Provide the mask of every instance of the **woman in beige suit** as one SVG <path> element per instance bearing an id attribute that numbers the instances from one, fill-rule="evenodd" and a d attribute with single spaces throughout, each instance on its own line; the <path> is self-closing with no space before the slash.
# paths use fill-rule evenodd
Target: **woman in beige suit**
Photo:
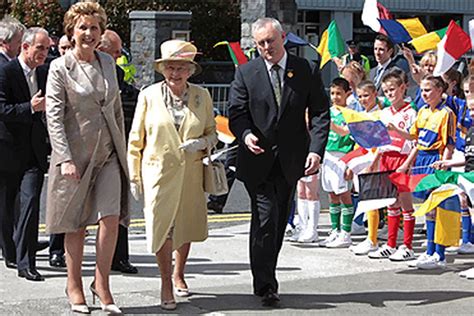
<path id="1" fill-rule="evenodd" d="M 214 146 L 217 141 L 212 101 L 208 90 L 187 82 L 188 78 L 201 68 L 193 61 L 197 48 L 189 42 L 177 40 L 168 40 L 161 45 L 161 58 L 155 62 L 155 69 L 164 75 L 165 80 L 147 87 L 140 93 L 129 138 L 128 161 L 132 193 L 138 200 L 143 192 L 147 240 L 149 250 L 156 255 L 162 279 L 161 304 L 162 309 L 172 310 L 176 308 L 173 291 L 172 272 L 172 251 L 175 250 L 175 264 L 173 276 L 175 286 L 174 293 L 178 296 L 188 296 L 189 292 L 184 276 L 184 269 L 192 241 L 204 241 L 207 237 L 207 212 L 203 187 L 203 166 L 202 159 L 205 155 L 206 149 Z"/>
<path id="2" fill-rule="evenodd" d="M 108 55 L 95 50 L 106 25 L 106 13 L 98 3 L 82 2 L 72 5 L 64 17 L 64 30 L 73 46 L 72 50 L 51 63 L 46 92 L 46 111 L 49 133 L 53 150 L 49 172 L 46 221 L 47 231 L 51 233 L 65 233 L 65 246 L 68 277 L 66 291 L 73 312 L 90 313 L 85 300 L 81 275 L 81 269 L 86 225 L 99 223 L 99 227 L 96 243 L 96 256 L 97 262 L 94 281 L 90 287 L 94 300 L 98 295 L 103 311 L 120 314 L 120 309 L 115 305 L 109 286 L 109 278 L 111 263 L 117 238 L 117 230 L 120 217 L 127 224 L 128 215 L 127 202 L 128 187 L 127 182 L 126 148 L 123 116 L 118 85 L 116 77 L 114 60 Z"/>

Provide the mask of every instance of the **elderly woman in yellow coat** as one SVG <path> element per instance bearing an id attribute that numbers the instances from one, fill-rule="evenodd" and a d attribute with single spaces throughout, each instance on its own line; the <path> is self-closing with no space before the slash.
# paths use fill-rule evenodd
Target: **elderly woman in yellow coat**
<path id="1" fill-rule="evenodd" d="M 166 80 L 147 87 L 140 93 L 129 138 L 128 151 L 128 161 L 132 193 L 137 200 L 143 196 L 148 249 L 156 255 L 162 279 L 161 304 L 162 309 L 172 310 L 176 308 L 175 296 L 188 296 L 189 292 L 184 276 L 184 269 L 192 241 L 204 241 L 207 237 L 207 213 L 203 183 L 203 165 L 202 160 L 206 153 L 206 149 L 214 146 L 217 141 L 213 111 L 212 100 L 208 91 L 196 85 L 187 82 L 188 78 L 201 68 L 193 61 L 197 48 L 189 42 L 178 40 L 168 40 L 161 45 L 161 59 L 155 61 L 155 70 L 163 74 Z M 172 268 L 172 253 L 175 249 L 175 264 L 173 276 L 175 286 L 173 294 Z"/>

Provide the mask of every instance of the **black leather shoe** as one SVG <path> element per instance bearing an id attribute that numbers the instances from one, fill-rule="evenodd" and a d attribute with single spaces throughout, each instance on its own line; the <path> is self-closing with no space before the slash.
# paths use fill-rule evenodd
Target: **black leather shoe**
<path id="1" fill-rule="evenodd" d="M 215 201 L 212 201 L 212 200 L 207 203 L 207 209 L 210 210 L 214 211 L 215 213 L 219 214 L 223 213 L 223 210 L 224 206 Z"/>
<path id="2" fill-rule="evenodd" d="M 122 260 L 120 261 L 112 264 L 112 270 L 127 274 L 136 274 L 138 273 L 138 269 L 134 266 L 127 260 Z"/>
<path id="3" fill-rule="evenodd" d="M 12 269 L 17 269 L 17 265 L 15 261 L 13 261 L 5 259 L 5 264 L 7 268 Z"/>
<path id="4" fill-rule="evenodd" d="M 44 281 L 44 279 L 39 272 L 35 269 L 24 269 L 18 271 L 18 276 L 22 278 L 26 278 L 27 280 L 34 281 Z"/>
<path id="5" fill-rule="evenodd" d="M 49 242 L 47 241 L 38 241 L 36 248 L 37 253 L 38 252 L 43 250 L 49 247 Z"/>
<path id="6" fill-rule="evenodd" d="M 270 289 L 263 295 L 262 302 L 262 306 L 267 307 L 279 308 L 280 306 L 280 299 L 278 294 L 276 293 L 271 289 Z"/>
<path id="7" fill-rule="evenodd" d="M 52 267 L 66 268 L 66 262 L 64 256 L 65 255 L 56 254 L 52 254 L 49 259 L 49 265 Z"/>

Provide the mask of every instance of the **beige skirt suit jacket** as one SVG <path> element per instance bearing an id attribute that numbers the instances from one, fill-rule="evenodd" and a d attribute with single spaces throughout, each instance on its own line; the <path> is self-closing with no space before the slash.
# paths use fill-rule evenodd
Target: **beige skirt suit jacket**
<path id="1" fill-rule="evenodd" d="M 128 225 L 128 196 L 129 188 L 123 113 L 114 60 L 107 54 L 96 52 L 97 59 L 94 63 L 85 65 L 77 60 L 70 50 L 63 56 L 53 61 L 50 67 L 46 91 L 46 112 L 52 151 L 48 182 L 46 221 L 46 229 L 48 233 L 56 233 L 73 232 L 90 224 L 95 224 L 100 218 L 110 215 L 120 215 L 122 225 Z M 80 180 L 68 179 L 61 175 L 60 165 L 68 160 L 74 162 L 81 176 Z M 91 76 L 91 70 L 96 76 Z"/>
<path id="2" fill-rule="evenodd" d="M 178 130 L 175 126 L 174 121 L 163 100 L 162 89 L 163 81 L 149 86 L 140 93 L 129 137 L 128 150 L 128 164 L 131 181 L 143 186 L 144 210 L 148 250 L 152 253 L 156 253 L 161 248 L 172 228 L 173 250 L 178 248 L 184 243 L 204 240 L 208 237 L 207 222 L 207 212 L 203 182 L 203 166 L 202 159 L 205 155 L 205 151 L 190 153 L 178 148 L 185 140 L 206 137 L 208 144 L 215 145 L 217 140 L 212 100 L 208 91 L 194 84 L 189 84 L 188 95 L 188 107 L 183 120 Z"/>

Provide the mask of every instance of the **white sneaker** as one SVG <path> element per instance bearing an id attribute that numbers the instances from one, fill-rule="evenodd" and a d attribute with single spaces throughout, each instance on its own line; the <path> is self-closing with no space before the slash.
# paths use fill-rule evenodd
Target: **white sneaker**
<path id="1" fill-rule="evenodd" d="M 327 244 L 332 242 L 336 239 L 338 235 L 338 231 L 336 230 L 331 230 L 328 237 L 326 239 L 319 243 L 319 246 L 322 247 L 326 247 Z"/>
<path id="2" fill-rule="evenodd" d="M 472 243 L 468 242 L 469 243 L 463 243 L 459 248 L 458 253 L 461 254 L 473 254 L 474 252 L 474 245 Z"/>
<path id="3" fill-rule="evenodd" d="M 474 269 L 470 268 L 472 269 L 467 270 L 465 276 L 468 279 L 474 279 Z"/>
<path id="4" fill-rule="evenodd" d="M 417 267 L 417 264 L 420 262 L 427 260 L 429 257 L 430 259 L 430 255 L 429 255 L 425 252 L 419 256 L 413 261 L 408 264 L 408 267 Z"/>
<path id="5" fill-rule="evenodd" d="M 290 232 L 286 233 L 285 234 L 285 240 L 288 241 L 293 242 L 297 242 L 301 233 L 302 230 L 301 229 L 299 226 L 295 226 Z"/>
<path id="6" fill-rule="evenodd" d="M 465 270 L 458 273 L 459 276 L 465 278 L 463 277 L 467 277 L 468 273 L 469 275 L 474 274 L 474 268 L 470 268 L 470 269 Z"/>
<path id="7" fill-rule="evenodd" d="M 350 247 L 350 250 L 356 255 L 366 255 L 370 252 L 378 250 L 378 245 L 374 245 L 371 240 L 367 238 L 368 239 L 366 239 L 358 244 Z"/>
<path id="8" fill-rule="evenodd" d="M 352 222 L 351 231 L 351 235 L 364 235 L 366 233 L 366 229 L 365 229 L 364 225 L 360 225 L 354 222 Z"/>
<path id="9" fill-rule="evenodd" d="M 401 245 L 396 251 L 395 253 L 389 256 L 389 259 L 392 261 L 406 261 L 413 260 L 416 258 L 413 250 L 408 248 L 404 245 Z"/>
<path id="10" fill-rule="evenodd" d="M 446 266 L 446 260 L 440 260 L 439 255 L 436 253 L 431 256 L 425 260 L 417 263 L 416 267 L 419 269 L 427 270 L 438 269 L 444 269 Z"/>
<path id="11" fill-rule="evenodd" d="M 377 250 L 368 254 L 368 257 L 372 259 L 380 259 L 387 258 L 396 252 L 396 248 L 393 248 L 389 246 L 386 244 L 385 244 Z"/>
<path id="12" fill-rule="evenodd" d="M 329 248 L 348 248 L 352 243 L 350 233 L 343 231 L 341 231 L 335 240 L 331 242 L 326 244 L 326 247 Z"/>
<path id="13" fill-rule="evenodd" d="M 297 242 L 302 243 L 311 243 L 319 241 L 318 232 L 312 229 L 307 229 L 303 231 L 302 231 L 297 240 Z"/>

